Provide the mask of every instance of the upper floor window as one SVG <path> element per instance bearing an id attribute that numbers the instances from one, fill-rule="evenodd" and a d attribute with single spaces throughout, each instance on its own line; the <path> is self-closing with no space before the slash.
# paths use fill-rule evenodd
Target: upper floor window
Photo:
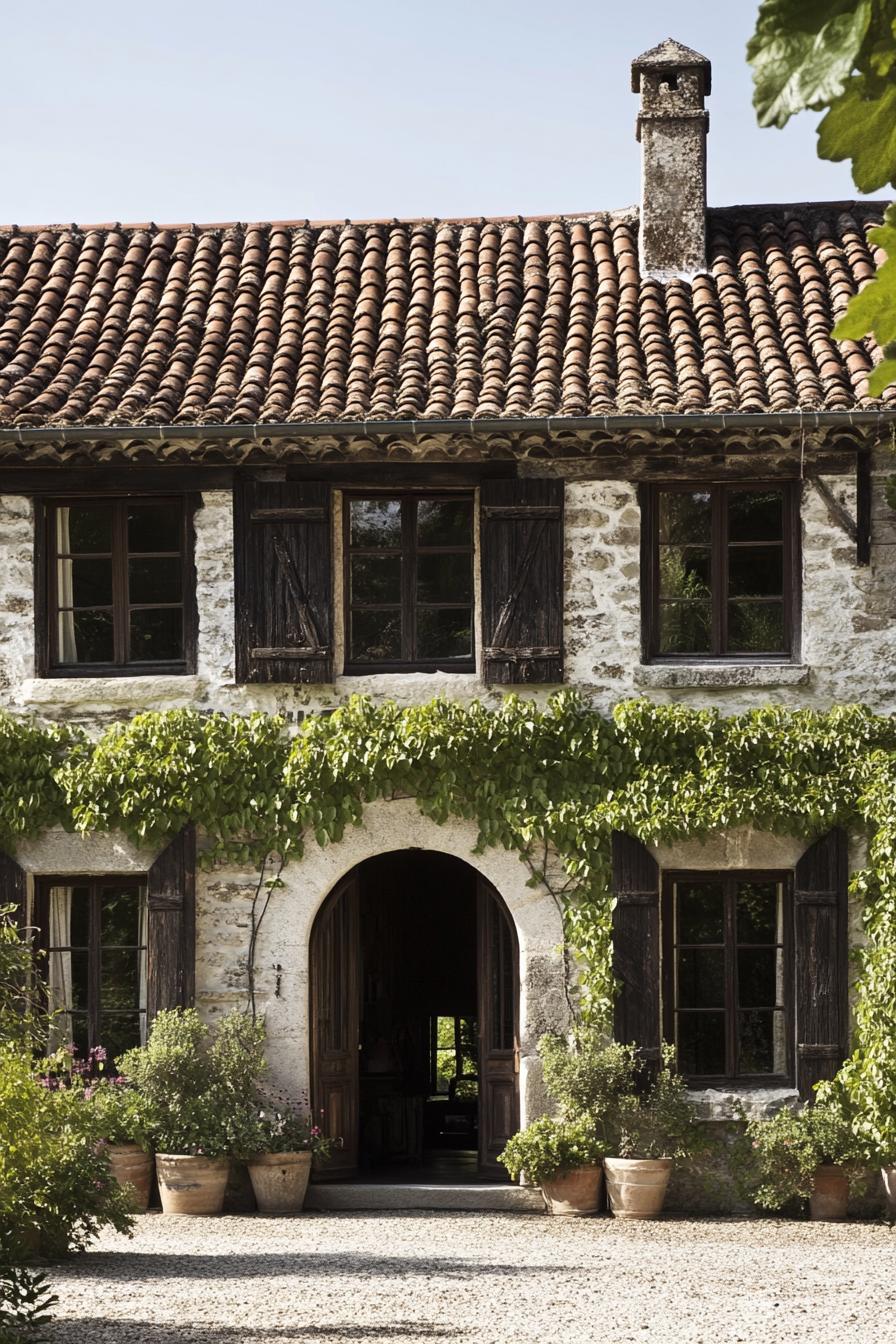
<path id="1" fill-rule="evenodd" d="M 473 602 L 473 501 L 471 496 L 403 494 L 345 497 L 345 599 L 346 671 L 474 669 Z"/>
<path id="2" fill-rule="evenodd" d="M 53 501 L 45 509 L 47 617 L 43 643 L 43 670 L 72 675 L 108 675 L 124 670 L 131 672 L 187 672 L 191 595 L 187 590 L 188 535 L 186 502 L 181 498 L 76 499 Z"/>
<path id="3" fill-rule="evenodd" d="M 691 1080 L 756 1082 L 765 1079 L 786 1079 L 792 1071 L 789 1046 L 792 1016 L 788 974 L 789 885 L 785 873 L 703 873 L 666 875 L 663 894 L 665 1035 L 676 1044 L 680 1068 Z"/>
<path id="4" fill-rule="evenodd" d="M 791 485 L 717 485 L 653 487 L 649 493 L 645 518 L 645 612 L 648 626 L 646 643 L 649 656 L 663 658 L 699 657 L 788 658 L 793 650 L 796 602 L 794 495 Z"/>
<path id="5" fill-rule="evenodd" d="M 37 892 L 37 923 L 46 931 L 48 1004 L 51 1015 L 51 1048 L 73 1043 L 83 1057 L 94 1046 L 104 1046 L 112 1060 L 145 1039 L 147 998 L 146 907 L 144 883 L 128 879 L 110 877 L 97 879 L 67 878 L 42 879 Z"/>

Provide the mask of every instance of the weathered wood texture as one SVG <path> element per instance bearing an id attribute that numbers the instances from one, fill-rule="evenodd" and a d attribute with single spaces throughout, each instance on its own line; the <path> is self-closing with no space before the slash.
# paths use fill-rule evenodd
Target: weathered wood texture
<path id="1" fill-rule="evenodd" d="M 327 1136 L 342 1141 L 316 1174 L 329 1178 L 350 1175 L 357 1169 L 359 1144 L 360 947 L 359 879 L 356 874 L 346 879 L 331 895 L 316 918 L 310 942 L 310 1002 L 312 1109 Z"/>
<path id="2" fill-rule="evenodd" d="M 509 1139 L 519 1129 L 519 1008 L 518 953 L 512 925 L 494 889 L 482 879 L 477 881 L 479 1080 L 479 1164 L 481 1172 L 497 1174 L 503 1171 L 496 1160 Z"/>
<path id="3" fill-rule="evenodd" d="M 27 925 L 27 891 L 26 874 L 16 860 L 0 850 L 0 906 L 13 906 L 12 917 L 20 930 L 24 930 Z"/>
<path id="4" fill-rule="evenodd" d="M 164 1009 L 191 1006 L 195 996 L 195 891 L 196 845 L 195 828 L 189 824 L 171 842 L 149 868 L 147 878 L 147 1025 L 151 1023 L 157 1012 Z"/>
<path id="5" fill-rule="evenodd" d="M 238 480 L 234 503 L 235 549 L 235 601 L 236 675 L 239 682 L 322 683 L 333 679 L 331 517 L 330 486 L 319 482 L 275 481 L 243 477 Z"/>
<path id="6" fill-rule="evenodd" d="M 483 673 L 485 682 L 509 684 L 562 682 L 563 678 L 563 485 L 562 480 L 483 480 L 480 497 L 481 510 Z"/>
<path id="7" fill-rule="evenodd" d="M 837 827 L 812 844 L 795 866 L 794 921 L 797 1083 L 802 1098 L 811 1099 L 815 1082 L 834 1077 L 846 1054 L 848 1029 L 847 972 L 847 893 L 848 871 L 846 834 Z"/>
<path id="8" fill-rule="evenodd" d="M 659 869 L 656 861 L 641 842 L 621 832 L 614 832 L 612 840 L 613 888 L 615 903 L 612 919 L 613 971 L 618 984 L 614 1010 L 614 1037 L 620 1042 L 637 1044 L 648 1064 L 658 1063 L 660 1054 L 660 983 Z"/>

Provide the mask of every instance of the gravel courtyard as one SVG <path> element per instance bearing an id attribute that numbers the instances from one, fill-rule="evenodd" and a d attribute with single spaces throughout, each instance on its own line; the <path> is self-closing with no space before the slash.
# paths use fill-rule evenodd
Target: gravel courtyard
<path id="1" fill-rule="evenodd" d="M 133 1239 L 105 1234 L 91 1252 L 51 1272 L 60 1301 L 48 1339 L 54 1344 L 257 1344 L 360 1341 L 460 1341 L 464 1344 L 546 1341 L 550 1344 L 594 1340 L 606 1344 L 691 1342 L 705 1344 L 829 1341 L 891 1344 L 896 1334 L 896 1234 L 880 1223 L 843 1225 L 731 1220 L 624 1224 L 606 1218 L 578 1221 L 532 1215 L 421 1213 L 311 1213 L 293 1220 L 252 1217 L 209 1219 L 144 1216 Z"/>

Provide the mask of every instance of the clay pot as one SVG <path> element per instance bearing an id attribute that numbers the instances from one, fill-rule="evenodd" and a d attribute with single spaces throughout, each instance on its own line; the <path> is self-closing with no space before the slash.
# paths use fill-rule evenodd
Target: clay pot
<path id="1" fill-rule="evenodd" d="M 259 1154 L 248 1160 L 248 1169 L 259 1212 L 275 1214 L 296 1214 L 302 1211 L 310 1175 L 312 1156 L 310 1152 L 303 1152 Z"/>
<path id="2" fill-rule="evenodd" d="M 151 1155 L 143 1151 L 137 1144 L 108 1144 L 106 1150 L 109 1156 L 112 1174 L 120 1186 L 129 1188 L 131 1207 L 134 1213 L 146 1213 L 149 1203 L 152 1169 L 153 1164 Z"/>
<path id="3" fill-rule="evenodd" d="M 658 1217 L 662 1210 L 671 1174 L 673 1162 L 671 1158 L 641 1159 L 604 1158 L 604 1165 L 610 1206 L 615 1217 L 625 1219 L 652 1219 Z"/>
<path id="4" fill-rule="evenodd" d="M 841 1166 L 834 1164 L 822 1164 L 816 1170 L 813 1177 L 813 1187 L 809 1202 L 810 1208 L 810 1219 L 830 1221 L 846 1219 L 849 1193 L 849 1182 Z"/>
<path id="5" fill-rule="evenodd" d="M 885 1196 L 885 1216 L 892 1222 L 896 1222 L 896 1163 L 881 1167 L 881 1174 L 883 1181 Z"/>
<path id="6" fill-rule="evenodd" d="M 156 1154 L 156 1167 L 163 1214 L 215 1215 L 221 1212 L 230 1169 L 230 1159 L 226 1157 L 213 1158 L 198 1156 Z"/>
<path id="7" fill-rule="evenodd" d="M 570 1216 L 577 1217 L 588 1216 L 598 1212 L 602 1190 L 603 1174 L 601 1166 L 595 1165 L 560 1173 L 541 1182 L 541 1189 L 548 1212 L 555 1216 Z"/>

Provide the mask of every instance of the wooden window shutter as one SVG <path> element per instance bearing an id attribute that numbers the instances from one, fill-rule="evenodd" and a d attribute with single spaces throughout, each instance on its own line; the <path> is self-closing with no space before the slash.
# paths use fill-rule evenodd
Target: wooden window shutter
<path id="1" fill-rule="evenodd" d="M 794 919 L 796 1032 L 796 1081 L 801 1097 L 811 1100 L 815 1082 L 834 1077 L 846 1054 L 848 1031 L 847 972 L 848 941 L 847 908 L 848 859 L 847 836 L 842 829 L 832 829 L 808 848 L 795 868 Z"/>
<path id="2" fill-rule="evenodd" d="M 486 683 L 554 683 L 563 681 L 563 480 L 529 479 L 484 481 L 480 489 L 481 509 L 483 676 Z"/>
<path id="3" fill-rule="evenodd" d="M 614 1014 L 614 1036 L 618 1042 L 638 1044 L 646 1064 L 659 1066 L 661 1039 L 660 1031 L 659 866 L 644 844 L 621 832 L 614 832 L 612 838 L 613 891 L 616 900 L 612 916 L 613 970 L 618 983 Z"/>
<path id="4" fill-rule="evenodd" d="M 147 1022 L 148 1026 L 159 1010 L 192 1005 L 195 993 L 195 887 L 196 847 L 195 828 L 189 824 L 168 845 L 149 868 L 147 879 Z"/>
<path id="5" fill-rule="evenodd" d="M 26 874 L 20 865 L 10 856 L 0 850 L 0 906 L 14 906 L 12 918 L 20 930 L 24 932 L 28 923 Z"/>
<path id="6" fill-rule="evenodd" d="M 330 486 L 324 483 L 248 478 L 238 481 L 235 490 L 235 575 L 236 675 L 238 682 L 321 683 L 333 679 L 333 621 Z"/>

